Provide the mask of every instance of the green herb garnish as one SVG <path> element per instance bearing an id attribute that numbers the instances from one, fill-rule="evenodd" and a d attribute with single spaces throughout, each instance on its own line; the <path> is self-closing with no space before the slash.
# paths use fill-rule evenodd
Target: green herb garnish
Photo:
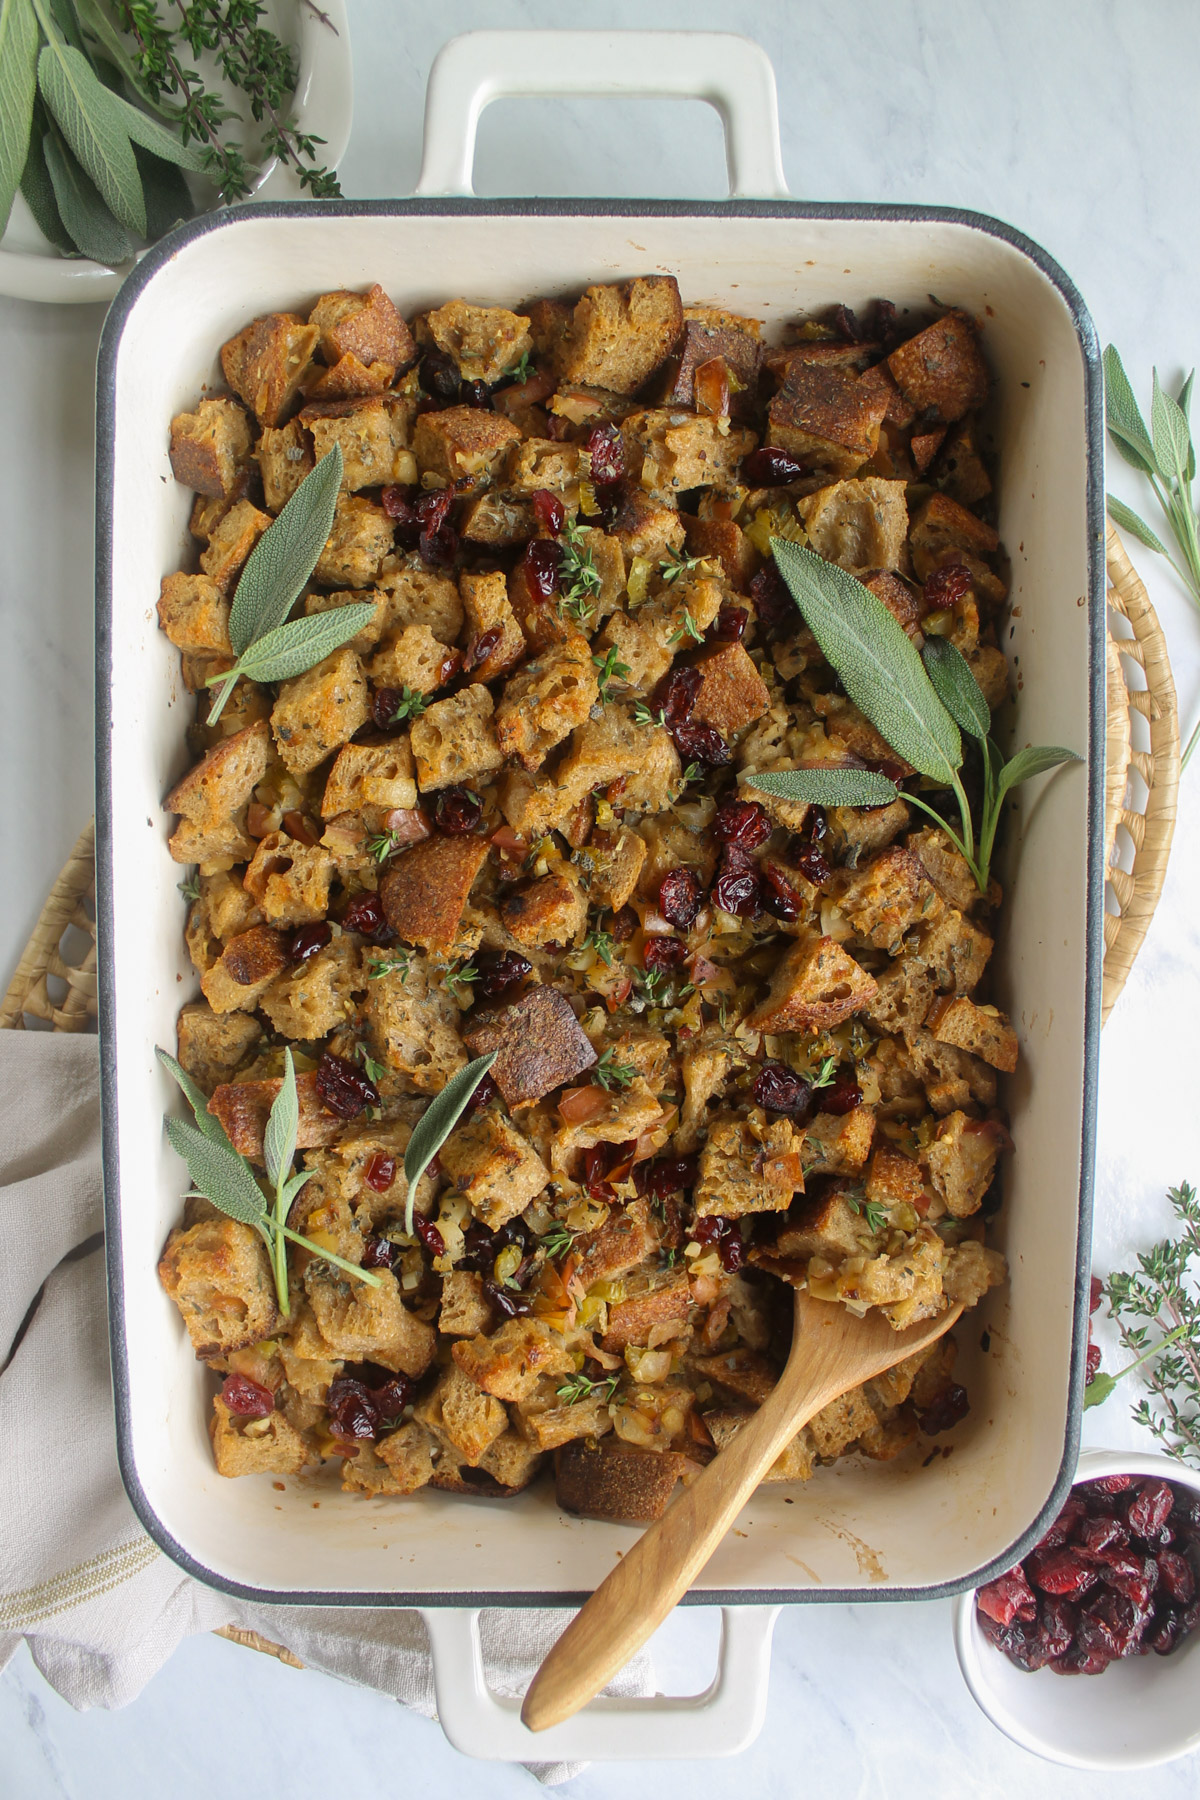
<path id="1" fill-rule="evenodd" d="M 689 638 L 695 642 L 700 643 L 704 642 L 704 634 L 692 617 L 689 611 L 685 608 L 680 622 L 676 628 L 670 635 L 668 641 L 670 646 L 677 647 Z"/>
<path id="2" fill-rule="evenodd" d="M 615 1050 L 610 1046 L 602 1055 L 592 1072 L 594 1081 L 607 1091 L 620 1090 L 629 1086 L 637 1076 L 636 1065 L 615 1061 Z"/>
<path id="3" fill-rule="evenodd" d="M 594 653 L 592 660 L 598 671 L 597 676 L 600 700 L 606 705 L 613 697 L 609 692 L 609 685 L 614 682 L 623 683 L 627 682 L 630 676 L 630 667 L 619 660 L 619 649 L 614 645 L 602 656 Z"/>
<path id="4" fill-rule="evenodd" d="M 177 888 L 181 895 L 190 902 L 196 902 L 200 897 L 200 889 L 198 871 L 177 884 Z"/>
<path id="5" fill-rule="evenodd" d="M 556 1223 L 536 1241 L 536 1247 L 542 1249 L 549 1260 L 557 1260 L 569 1250 L 579 1234 L 564 1224 Z"/>
<path id="6" fill-rule="evenodd" d="M 420 1179 L 456 1124 L 478 1086 L 496 1059 L 498 1051 L 492 1051 L 472 1061 L 455 1075 L 429 1104 L 412 1132 L 404 1157 L 404 1171 L 407 1187 L 405 1214 L 405 1232 L 413 1236 L 413 1216 L 415 1195 Z"/>
<path id="7" fill-rule="evenodd" d="M 504 373 L 511 382 L 524 384 L 537 372 L 532 361 L 532 354 L 531 350 L 526 350 L 516 365 Z"/>
<path id="8" fill-rule="evenodd" d="M 836 1058 L 828 1055 L 823 1061 L 819 1070 L 816 1075 L 809 1077 L 809 1085 L 814 1091 L 831 1085 L 834 1081 L 837 1063 Z"/>
<path id="9" fill-rule="evenodd" d="M 420 718 L 429 705 L 429 699 L 426 694 L 403 685 L 401 689 L 401 697 L 390 717 L 389 723 L 393 725 Z"/>
<path id="10" fill-rule="evenodd" d="M 367 977 L 372 980 L 381 978 L 397 971 L 401 972 L 402 986 L 406 985 L 411 968 L 412 953 L 406 950 L 392 950 L 384 956 L 375 958 L 370 964 Z"/>
<path id="11" fill-rule="evenodd" d="M 207 1098 L 173 1057 L 158 1047 L 157 1054 L 191 1104 L 196 1124 L 172 1116 L 165 1121 L 168 1139 L 187 1164 L 194 1191 L 230 1217 L 259 1231 L 271 1259 L 280 1313 L 290 1316 L 286 1242 L 296 1243 L 316 1257 L 373 1286 L 381 1286 L 380 1278 L 291 1230 L 286 1223 L 292 1202 L 313 1172 L 292 1173 L 299 1122 L 299 1108 L 291 1050 L 285 1051 L 285 1072 L 264 1131 L 264 1162 L 272 1191 L 270 1203 L 250 1162 L 234 1149 L 220 1121 L 208 1109 Z"/>
<path id="12" fill-rule="evenodd" d="M 441 979 L 441 986 L 455 998 L 459 998 L 462 991 L 469 988 L 479 977 L 479 972 L 469 961 L 444 973 Z"/>
<path id="13" fill-rule="evenodd" d="M 587 933 L 582 947 L 593 951 L 607 967 L 612 967 L 615 940 L 611 934 L 598 928 Z"/>
<path id="14" fill-rule="evenodd" d="M 616 1374 L 600 1380 L 591 1380 L 581 1371 L 564 1381 L 556 1390 L 556 1395 L 564 1404 L 572 1405 L 587 1399 L 598 1399 L 603 1403 L 612 1399 L 617 1387 L 619 1378 Z"/>
<path id="15" fill-rule="evenodd" d="M 889 1221 L 889 1209 L 880 1202 L 863 1199 L 845 1192 L 843 1197 L 854 1212 L 864 1217 L 871 1234 L 876 1234 L 886 1227 Z"/>
<path id="16" fill-rule="evenodd" d="M 577 521 L 569 518 L 565 521 L 560 569 L 560 594 L 558 609 L 560 617 L 566 613 L 582 626 L 589 624 L 595 613 L 594 597 L 601 592 L 602 579 L 595 567 L 591 550 Z"/>
<path id="17" fill-rule="evenodd" d="M 660 708 L 657 712 L 653 712 L 643 701 L 637 701 L 634 706 L 633 717 L 634 722 L 639 725 L 660 728 L 664 728 L 666 719 L 665 708 Z"/>
<path id="18" fill-rule="evenodd" d="M 370 1080 L 376 1084 L 386 1075 L 386 1067 L 371 1057 L 364 1044 L 360 1041 L 355 1047 L 355 1056 L 361 1064 Z"/>
<path id="19" fill-rule="evenodd" d="M 689 557 L 672 547 L 659 563 L 658 568 L 663 583 L 667 585 L 673 584 L 681 576 L 695 570 L 705 559 L 701 557 Z"/>
<path id="20" fill-rule="evenodd" d="M 395 832 L 389 830 L 366 839 L 365 847 L 367 851 L 377 863 L 381 864 L 390 858 L 399 847 L 399 840 Z"/>

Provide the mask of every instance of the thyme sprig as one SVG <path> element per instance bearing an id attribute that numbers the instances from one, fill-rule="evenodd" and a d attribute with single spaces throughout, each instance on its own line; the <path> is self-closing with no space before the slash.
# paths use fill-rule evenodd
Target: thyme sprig
<path id="1" fill-rule="evenodd" d="M 584 530 L 576 520 L 568 518 L 564 525 L 560 572 L 560 595 L 558 606 L 560 617 L 565 613 L 581 626 L 588 625 L 596 612 L 595 599 L 602 589 L 602 579 L 595 566 L 590 546 L 586 540 Z"/>
<path id="2" fill-rule="evenodd" d="M 593 654 L 592 660 L 597 670 L 597 679 L 600 699 L 603 704 L 608 704 L 615 696 L 609 691 L 612 683 L 623 685 L 628 682 L 631 673 L 630 666 L 619 660 L 619 648 L 613 644 L 604 655 Z"/>
<path id="3" fill-rule="evenodd" d="M 594 1081 L 607 1091 L 621 1090 L 629 1086 L 637 1076 L 637 1070 L 634 1064 L 617 1061 L 615 1048 L 611 1046 L 605 1050 L 592 1072 Z"/>
<path id="4" fill-rule="evenodd" d="M 613 1375 L 603 1379 L 593 1380 L 580 1371 L 560 1384 L 556 1390 L 557 1397 L 567 1406 L 589 1399 L 597 1399 L 603 1403 L 612 1398 L 618 1385 L 618 1375 Z"/>

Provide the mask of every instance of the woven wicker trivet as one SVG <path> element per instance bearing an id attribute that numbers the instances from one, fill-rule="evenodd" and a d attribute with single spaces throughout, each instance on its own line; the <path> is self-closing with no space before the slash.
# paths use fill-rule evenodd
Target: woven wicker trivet
<path id="1" fill-rule="evenodd" d="M 1147 594 L 1114 530 L 1109 529 L 1107 547 L 1109 598 L 1106 849 L 1109 872 L 1103 988 L 1103 1018 L 1107 1018 L 1141 946 L 1162 889 L 1174 826 L 1179 772 L 1179 745 L 1176 701 L 1165 641 Z M 77 1031 L 95 1028 L 97 983 L 94 908 L 94 825 L 84 828 L 44 907 L 0 1008 L 0 1028 L 24 1029 L 32 1020 L 47 1023 L 54 1030 Z M 297 1667 L 303 1666 L 292 1653 L 255 1633 L 229 1626 L 217 1634 Z M 1148 750 L 1133 744 L 1135 714 L 1150 732 Z M 1135 773 L 1145 800 L 1131 792 Z"/>

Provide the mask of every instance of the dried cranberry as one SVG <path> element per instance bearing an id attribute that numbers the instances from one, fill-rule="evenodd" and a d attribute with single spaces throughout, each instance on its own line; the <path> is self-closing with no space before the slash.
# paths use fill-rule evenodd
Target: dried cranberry
<path id="1" fill-rule="evenodd" d="M 1047 1662 L 1065 1654 L 1072 1644 L 1077 1624 L 1077 1612 L 1068 1600 L 1054 1596 L 1044 1596 L 1038 1606 L 1039 1632 Z"/>
<path id="2" fill-rule="evenodd" d="M 658 897 L 659 909 L 668 923 L 680 930 L 688 930 L 694 922 L 699 909 L 702 892 L 701 881 L 693 869 L 679 866 L 667 872 L 660 883 Z"/>
<path id="3" fill-rule="evenodd" d="M 723 853 L 720 869 L 712 890 L 712 899 L 719 908 L 735 916 L 754 918 L 761 912 L 761 883 L 758 869 L 752 858 L 737 846 L 727 845 Z"/>
<path id="4" fill-rule="evenodd" d="M 681 939 L 671 936 L 647 938 L 643 950 L 643 966 L 648 971 L 664 973 L 677 968 L 684 960 L 687 954 L 686 944 Z"/>
<path id="5" fill-rule="evenodd" d="M 752 451 L 743 458 L 740 473 L 742 484 L 754 487 L 786 485 L 800 479 L 808 472 L 806 467 L 785 451 L 774 446 L 763 446 Z"/>
<path id="6" fill-rule="evenodd" d="M 900 340 L 900 330 L 898 322 L 898 309 L 894 303 L 886 299 L 877 299 L 872 304 L 870 311 L 871 321 L 869 332 L 871 339 L 880 343 L 885 352 L 890 353 Z"/>
<path id="7" fill-rule="evenodd" d="M 733 1274 L 743 1266 L 745 1258 L 745 1248 L 737 1223 L 727 1218 L 716 1216 L 705 1216 L 695 1220 L 690 1229 L 690 1236 L 694 1242 L 715 1249 L 723 1269 Z"/>
<path id="8" fill-rule="evenodd" d="M 455 785 L 438 790 L 434 804 L 434 821 L 438 829 L 445 835 L 461 835 L 475 831 L 479 825 L 483 814 L 482 804 L 475 794 L 463 786 Z"/>
<path id="9" fill-rule="evenodd" d="M 1172 1523 L 1185 1531 L 1200 1529 L 1200 1495 L 1183 1490 L 1176 1490 L 1171 1517 Z"/>
<path id="10" fill-rule="evenodd" d="M 476 379 L 464 379 L 461 383 L 459 395 L 460 404 L 469 408 L 480 410 L 493 410 L 492 392 L 484 381 Z"/>
<path id="11" fill-rule="evenodd" d="M 917 1420 L 920 1429 L 925 1436 L 934 1436 L 953 1429 L 966 1416 L 970 1409 L 969 1399 L 965 1388 L 952 1382 L 932 1404 L 918 1413 Z"/>
<path id="12" fill-rule="evenodd" d="M 1096 1586 L 1099 1578 L 1092 1561 L 1074 1547 L 1064 1546 L 1056 1548 L 1034 1550 L 1025 1566 L 1030 1579 L 1041 1591 L 1074 1599 Z"/>
<path id="13" fill-rule="evenodd" d="M 1039 1666 L 1039 1650 L 1041 1643 L 1041 1632 L 1036 1622 L 1029 1622 L 1015 1619 L 1009 1626 L 1001 1626 L 987 1614 L 977 1609 L 976 1616 L 981 1629 L 992 1644 L 1020 1669 L 1029 1672 Z"/>
<path id="14" fill-rule="evenodd" d="M 763 905 L 768 914 L 786 923 L 796 922 L 802 910 L 800 896 L 776 866 L 767 863 L 760 871 L 763 885 Z"/>
<path id="15" fill-rule="evenodd" d="M 970 570 L 962 563 L 951 563 L 934 570 L 925 580 L 923 594 L 925 611 L 944 609 L 960 599 L 972 585 L 973 577 Z"/>
<path id="16" fill-rule="evenodd" d="M 1186 1635 L 1184 1627 L 1184 1614 L 1179 1608 L 1169 1606 L 1156 1611 L 1142 1641 L 1145 1649 L 1161 1656 L 1171 1654 Z"/>
<path id="17" fill-rule="evenodd" d="M 401 689 L 389 687 L 382 687 L 375 690 L 372 697 L 372 720 L 378 730 L 385 731 L 392 729 L 398 722 L 396 714 L 405 701 Z"/>
<path id="18" fill-rule="evenodd" d="M 561 548 L 552 538 L 532 539 L 526 546 L 521 565 L 529 589 L 534 596 L 548 601 L 559 589 L 562 554 Z"/>
<path id="19" fill-rule="evenodd" d="M 1093 1275 L 1090 1279 L 1090 1290 L 1089 1313 L 1094 1314 L 1100 1305 L 1103 1293 L 1103 1285 L 1099 1277 Z"/>
<path id="20" fill-rule="evenodd" d="M 443 1236 L 438 1227 L 431 1221 L 419 1213 L 414 1212 L 413 1222 L 415 1234 L 422 1245 L 431 1256 L 441 1257 L 445 1255 L 445 1244 Z"/>
<path id="21" fill-rule="evenodd" d="M 682 759 L 717 767 L 727 766 L 732 759 L 732 751 L 720 732 L 713 726 L 688 720 L 672 727 L 672 735 L 677 751 Z"/>
<path id="22" fill-rule="evenodd" d="M 377 892 L 366 892 L 354 898 L 346 908 L 342 918 L 343 929 L 358 933 L 377 945 L 385 944 L 394 938 L 395 934 L 387 925 L 381 898 Z"/>
<path id="23" fill-rule="evenodd" d="M 666 727 L 672 729 L 689 719 L 702 683 L 701 670 L 690 666 L 682 665 L 672 668 L 656 685 L 652 698 L 652 708 L 663 713 Z"/>
<path id="24" fill-rule="evenodd" d="M 1143 1609 L 1149 1606 L 1151 1596 L 1157 1584 L 1158 1572 L 1154 1560 L 1128 1551 L 1114 1549 L 1099 1553 L 1095 1559 L 1099 1576 L 1103 1582 Z"/>
<path id="25" fill-rule="evenodd" d="M 828 319 L 841 338 L 847 343 L 856 344 L 864 341 L 864 334 L 853 311 L 843 303 L 838 303 L 829 308 Z"/>
<path id="26" fill-rule="evenodd" d="M 750 595 L 754 604 L 757 620 L 768 638 L 789 634 L 799 628 L 801 617 L 794 601 L 775 564 L 771 562 L 764 565 L 753 578 L 750 585 Z"/>
<path id="27" fill-rule="evenodd" d="M 291 960 L 297 962 L 307 961 L 331 942 L 332 930 L 328 922 L 321 921 L 302 926 L 292 934 L 288 947 L 288 954 Z"/>
<path id="28" fill-rule="evenodd" d="M 1098 1478 L 1081 1486 L 1077 1491 L 1086 1498 L 1103 1495 L 1115 1495 L 1131 1488 L 1135 1478 L 1131 1475 L 1118 1474 L 1102 1478 Z"/>
<path id="29" fill-rule="evenodd" d="M 364 1181 L 373 1191 L 381 1193 L 386 1192 L 394 1182 L 397 1168 L 396 1157 L 377 1151 L 371 1157 L 366 1166 L 364 1173 Z"/>
<path id="30" fill-rule="evenodd" d="M 235 1373 L 228 1375 L 222 1385 L 220 1396 L 224 1404 L 233 1415 L 248 1418 L 265 1418 L 274 1411 L 275 1399 L 271 1390 L 244 1375 Z"/>
<path id="31" fill-rule="evenodd" d="M 1016 1567 L 979 1589 L 976 1596 L 977 1608 L 1002 1626 L 1008 1626 L 1016 1618 L 1029 1623 L 1037 1617 L 1037 1598 L 1027 1580 L 1021 1565 Z"/>
<path id="32" fill-rule="evenodd" d="M 767 1061 L 758 1073 L 753 1088 L 753 1097 L 756 1104 L 768 1110 L 781 1113 L 793 1118 L 806 1118 L 812 1110 L 812 1091 L 809 1083 L 784 1063 L 777 1061 Z"/>
<path id="33" fill-rule="evenodd" d="M 857 1081 L 850 1074 L 840 1074 L 822 1094 L 820 1101 L 821 1110 L 839 1116 L 843 1116 L 856 1109 L 862 1102 L 862 1091 Z"/>
<path id="34" fill-rule="evenodd" d="M 369 1392 L 379 1419 L 379 1429 L 394 1429 L 399 1423 L 404 1410 L 412 1401 L 416 1387 L 411 1379 L 401 1374 L 392 1374 Z"/>
<path id="35" fill-rule="evenodd" d="M 379 1414 L 370 1391 L 363 1382 L 355 1378 L 343 1375 L 335 1378 L 330 1384 L 326 1401 L 329 1414 L 330 1431 L 334 1437 L 349 1442 L 374 1440 L 379 1430 Z"/>
<path id="36" fill-rule="evenodd" d="M 1112 1549 L 1123 1549 L 1128 1546 L 1129 1535 L 1124 1525 L 1114 1517 L 1101 1515 L 1082 1519 L 1074 1532 L 1074 1539 L 1084 1549 L 1095 1554 Z"/>
<path id="37" fill-rule="evenodd" d="M 564 504 L 558 496 L 546 489 L 537 489 L 532 496 L 532 507 L 536 521 L 542 529 L 553 536 L 557 536 L 563 529 L 566 517 Z"/>
<path id="38" fill-rule="evenodd" d="M 734 844 L 747 851 L 757 848 L 767 840 L 773 829 L 772 820 L 764 807 L 759 802 L 732 799 L 725 802 L 717 811 L 713 824 L 714 833 L 722 842 Z"/>
<path id="39" fill-rule="evenodd" d="M 1185 1607 L 1194 1599 L 1196 1588 L 1194 1572 L 1186 1557 L 1172 1550 L 1162 1550 L 1157 1557 L 1157 1563 L 1160 1587 L 1171 1600 Z"/>
<path id="40" fill-rule="evenodd" d="M 716 619 L 708 632 L 709 639 L 716 642 L 729 643 L 740 641 L 744 634 L 749 620 L 748 608 L 726 601 L 721 606 Z"/>
<path id="41" fill-rule="evenodd" d="M 1117 1658 L 1130 1656 L 1135 1653 L 1150 1616 L 1122 1594 L 1109 1591 L 1094 1597 L 1080 1612 L 1075 1642 L 1080 1648 Z"/>
<path id="42" fill-rule="evenodd" d="M 1089 1384 L 1094 1380 L 1100 1369 L 1102 1357 L 1100 1347 L 1093 1343 L 1089 1343 L 1086 1352 L 1086 1383 Z"/>
<path id="43" fill-rule="evenodd" d="M 473 990 L 476 998 L 491 998 L 506 992 L 531 973 L 532 965 L 528 958 L 515 951 L 483 952 L 475 958 L 477 977 Z"/>
<path id="44" fill-rule="evenodd" d="M 377 1106 L 381 1103 L 378 1091 L 366 1074 L 347 1059 L 326 1050 L 322 1055 L 316 1071 L 315 1084 L 318 1095 L 326 1109 L 340 1118 L 347 1119 L 356 1117 L 368 1106 Z"/>
<path id="45" fill-rule="evenodd" d="M 651 1163 L 636 1165 L 638 1169 L 648 1169 L 644 1190 L 655 1200 L 662 1201 L 673 1193 L 689 1190 L 694 1185 L 698 1172 L 698 1160 L 694 1155 L 681 1158 L 655 1161 Z"/>
<path id="46" fill-rule="evenodd" d="M 418 379 L 423 392 L 450 405 L 458 399 L 461 383 L 461 375 L 457 365 L 449 355 L 437 350 L 429 350 L 423 355 L 418 366 Z"/>
<path id="47" fill-rule="evenodd" d="M 1089 1675 L 1101 1674 L 1109 1665 L 1112 1659 L 1100 1652 L 1091 1651 L 1076 1643 L 1061 1657 L 1053 1661 L 1050 1665 L 1055 1672 L 1062 1675 L 1084 1674 Z"/>
<path id="48" fill-rule="evenodd" d="M 464 1249 L 456 1263 L 456 1268 L 479 1273 L 490 1273 L 499 1247 L 496 1235 L 479 1222 L 473 1222 L 464 1232 Z"/>
<path id="49" fill-rule="evenodd" d="M 419 519 L 414 506 L 419 491 L 415 486 L 389 485 L 382 488 L 380 498 L 382 507 L 389 518 L 406 530 L 419 530 Z"/>
<path id="50" fill-rule="evenodd" d="M 1078 1523 L 1085 1515 L 1085 1507 L 1077 1493 L 1072 1493 L 1067 1499 L 1059 1515 L 1036 1545 L 1038 1549 L 1056 1547 L 1068 1541 Z"/>
<path id="51" fill-rule="evenodd" d="M 609 926 L 610 934 L 616 943 L 625 943 L 638 927 L 639 922 L 637 914 L 633 908 L 626 905 L 612 915 Z"/>
<path id="52" fill-rule="evenodd" d="M 624 445 L 620 430 L 615 424 L 600 424 L 592 428 L 587 435 L 584 447 L 590 459 L 590 477 L 593 484 L 604 487 L 621 480 L 626 472 Z"/>
<path id="53" fill-rule="evenodd" d="M 513 1318 L 529 1314 L 532 1309 L 532 1302 L 523 1295 L 497 1283 L 493 1280 L 485 1279 L 482 1285 L 484 1292 L 503 1316 L 507 1318 Z"/>
<path id="54" fill-rule="evenodd" d="M 464 667 L 469 671 L 477 668 L 485 662 L 499 646 L 504 636 L 504 625 L 496 625 L 484 631 L 470 641 L 464 656 Z"/>
<path id="55" fill-rule="evenodd" d="M 362 1259 L 362 1267 L 370 1269 L 380 1268 L 392 1269 L 397 1253 L 395 1244 L 389 1238 L 378 1236 L 370 1236 L 366 1239 Z"/>
<path id="56" fill-rule="evenodd" d="M 485 1073 L 474 1089 L 467 1103 L 467 1110 L 473 1114 L 483 1111 L 497 1095 L 498 1089 L 494 1080 L 490 1073 Z"/>
<path id="57" fill-rule="evenodd" d="M 1156 1478 L 1142 1482 L 1128 1509 L 1127 1518 L 1130 1530 L 1135 1534 L 1145 1537 L 1159 1530 L 1168 1520 L 1174 1500 L 1172 1489 L 1164 1479 Z"/>

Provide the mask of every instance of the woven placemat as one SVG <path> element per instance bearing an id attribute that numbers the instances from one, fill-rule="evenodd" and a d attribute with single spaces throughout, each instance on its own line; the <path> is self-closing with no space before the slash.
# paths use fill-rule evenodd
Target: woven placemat
<path id="1" fill-rule="evenodd" d="M 1179 744 L 1176 700 L 1165 641 L 1147 593 L 1111 527 L 1107 544 L 1109 618 L 1106 765 L 1106 853 L 1108 877 L 1102 1017 L 1107 1018 L 1140 949 L 1162 889 L 1174 826 L 1179 774 Z M 88 822 L 48 898 L 0 1006 L 0 1028 L 22 1029 L 41 1024 L 62 1032 L 94 1029 L 97 1010 L 94 825 Z M 291 1652 L 253 1632 L 227 1626 L 217 1634 L 298 1668 L 303 1666 Z M 1148 748 L 1134 744 L 1136 718 L 1148 732 Z"/>

